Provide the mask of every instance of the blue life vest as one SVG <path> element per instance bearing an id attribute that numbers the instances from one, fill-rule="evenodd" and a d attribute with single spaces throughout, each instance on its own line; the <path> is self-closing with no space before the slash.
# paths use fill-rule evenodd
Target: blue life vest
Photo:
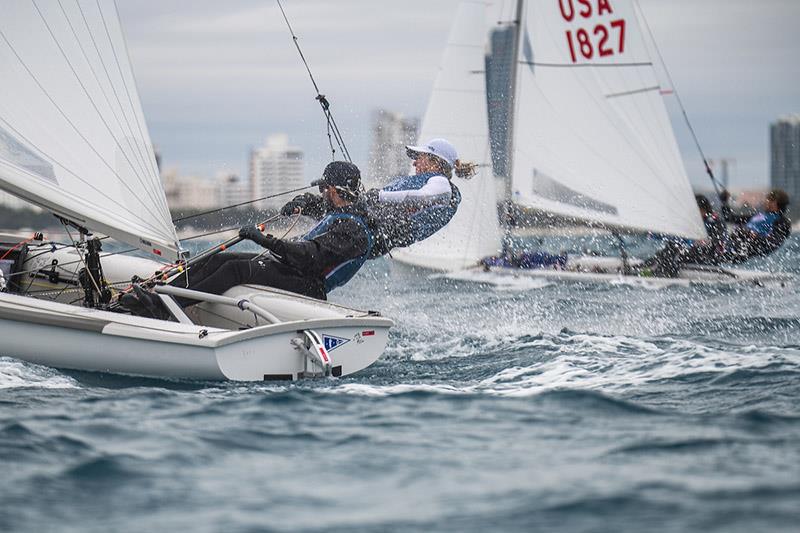
<path id="1" fill-rule="evenodd" d="M 758 213 L 749 220 L 746 226 L 750 230 L 763 237 L 767 236 L 772 232 L 775 222 L 779 219 L 780 215 L 777 213 Z"/>
<path id="2" fill-rule="evenodd" d="M 407 233 L 409 242 L 395 242 L 396 246 L 406 246 L 425 239 L 429 237 L 445 226 L 455 214 L 461 201 L 461 194 L 456 186 L 450 181 L 451 191 L 451 197 L 447 203 L 425 206 L 409 215 L 409 226 Z M 381 189 L 385 191 L 420 190 L 430 178 L 442 174 L 434 172 L 400 177 Z"/>
<path id="3" fill-rule="evenodd" d="M 370 255 L 373 247 L 373 237 L 368 227 L 361 216 L 349 213 L 334 213 L 326 216 L 314 227 L 301 238 L 308 241 L 326 232 L 331 225 L 335 222 L 342 219 L 350 219 L 356 222 L 364 231 L 367 237 L 367 250 L 363 255 L 346 261 L 335 266 L 325 273 L 325 290 L 328 292 L 347 283 L 358 271 Z"/>

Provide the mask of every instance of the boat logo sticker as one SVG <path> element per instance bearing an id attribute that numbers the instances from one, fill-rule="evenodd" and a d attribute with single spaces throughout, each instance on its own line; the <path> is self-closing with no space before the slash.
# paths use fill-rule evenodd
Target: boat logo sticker
<path id="1" fill-rule="evenodd" d="M 322 338 L 324 347 L 329 352 L 350 341 L 350 339 L 327 335 L 322 334 Z"/>

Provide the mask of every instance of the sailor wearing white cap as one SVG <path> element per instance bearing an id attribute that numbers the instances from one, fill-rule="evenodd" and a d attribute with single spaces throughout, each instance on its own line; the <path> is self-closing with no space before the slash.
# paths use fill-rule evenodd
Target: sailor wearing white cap
<path id="1" fill-rule="evenodd" d="M 454 193 L 450 178 L 459 158 L 455 147 L 445 139 L 433 139 L 421 146 L 406 146 L 407 155 L 412 159 L 416 174 L 412 176 L 400 177 L 381 189 L 377 195 L 380 202 L 425 204 L 429 205 L 448 203 Z"/>
<path id="2" fill-rule="evenodd" d="M 373 256 L 381 255 L 396 247 L 404 247 L 429 237 L 447 224 L 455 214 L 461 201 L 461 194 L 451 179 L 454 171 L 459 175 L 460 164 L 455 147 L 445 139 L 433 139 L 419 146 L 406 146 L 407 155 L 411 158 L 416 172 L 414 175 L 398 177 L 381 189 L 367 191 L 365 196 L 371 212 L 379 227 L 376 245 L 373 250 Z"/>

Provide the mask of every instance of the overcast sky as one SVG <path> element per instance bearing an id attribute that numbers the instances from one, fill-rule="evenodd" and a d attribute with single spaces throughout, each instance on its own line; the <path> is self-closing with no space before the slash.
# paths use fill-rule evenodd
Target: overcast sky
<path id="1" fill-rule="evenodd" d="M 261 144 L 268 134 L 283 132 L 306 151 L 306 176 L 311 180 L 329 160 L 324 121 L 312 87 L 274 0 L 117 0 L 152 139 L 161 149 L 165 165 L 178 167 L 181 173 L 211 177 L 219 171 L 246 172 L 249 148 Z M 639 0 L 708 158 L 735 158 L 731 173 L 732 186 L 765 186 L 769 177 L 768 124 L 780 115 L 800 112 L 800 36 L 800 0 Z M 458 0 L 282 0 L 322 92 L 326 94 L 356 164 L 367 165 L 370 111 L 380 107 L 421 118 L 431 89 Z M 695 184 L 707 184 L 700 161 L 681 118 L 672 105 L 671 114 L 688 173 Z M 513 0 L 491 2 L 490 19 L 507 18 L 513 8 Z"/>

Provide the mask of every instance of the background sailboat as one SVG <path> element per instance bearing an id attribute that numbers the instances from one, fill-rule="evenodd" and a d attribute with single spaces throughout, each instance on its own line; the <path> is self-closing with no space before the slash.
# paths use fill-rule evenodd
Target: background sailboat
<path id="1" fill-rule="evenodd" d="M 521 25 L 516 52 L 512 134 L 510 138 L 511 200 L 522 206 L 625 230 L 657 233 L 700 239 L 706 235 L 673 133 L 636 5 L 632 0 L 619 0 L 582 3 L 565 0 L 558 2 L 520 2 Z"/>
<path id="2" fill-rule="evenodd" d="M 615 231 L 638 233 L 647 232 L 693 239 L 705 238 L 706 234 L 668 117 L 651 52 L 653 46 L 642 30 L 645 21 L 634 0 L 583 2 L 567 1 L 518 1 L 516 30 L 506 152 L 507 156 L 506 200 L 523 208 L 583 221 Z M 469 77 L 483 61 L 481 29 L 482 17 L 473 3 L 461 4 L 424 120 L 420 140 L 438 135 L 455 139 L 480 139 L 488 145 L 486 122 L 482 117 L 466 121 L 462 110 L 485 110 L 486 93 L 485 78 L 471 86 Z M 501 229 L 497 223 L 493 191 L 464 189 L 462 205 L 450 224 L 432 238 L 395 254 L 399 261 L 446 271 L 458 271 L 499 250 Z M 526 275 L 556 279 L 615 280 L 625 268 L 620 257 L 568 257 L 565 271 L 544 269 L 524 271 Z M 776 276 L 739 270 L 683 272 L 681 280 L 662 280 L 664 285 L 694 281 L 721 282 L 764 279 Z M 492 266 L 492 271 L 517 274 L 523 271 Z"/>

